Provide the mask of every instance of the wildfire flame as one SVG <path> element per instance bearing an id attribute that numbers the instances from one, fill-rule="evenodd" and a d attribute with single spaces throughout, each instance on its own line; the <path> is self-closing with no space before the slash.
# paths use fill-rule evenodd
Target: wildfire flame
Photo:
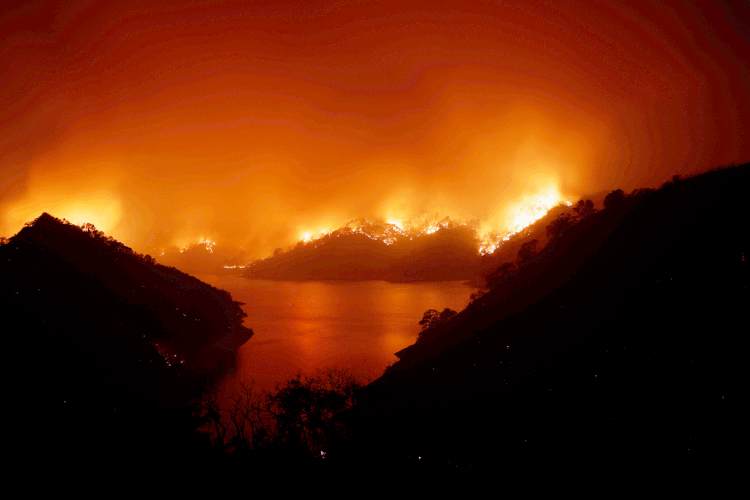
<path id="1" fill-rule="evenodd" d="M 511 210 L 514 215 L 513 222 L 508 230 L 514 234 L 519 232 L 545 216 L 552 208 L 562 203 L 570 206 L 572 203 L 562 200 L 556 190 L 549 189 L 543 193 L 526 199 Z"/>
<path id="2" fill-rule="evenodd" d="M 506 241 L 545 216 L 552 208 L 561 204 L 571 206 L 570 202 L 563 199 L 556 188 L 550 187 L 541 192 L 523 198 L 509 210 L 511 221 L 506 229 L 499 231 L 494 230 L 480 231 L 481 221 L 477 219 L 466 221 L 454 221 L 447 217 L 441 220 L 428 221 L 426 215 L 420 218 L 408 219 L 398 219 L 390 218 L 383 222 L 370 222 L 360 219 L 352 221 L 336 230 L 327 228 L 314 232 L 303 232 L 299 239 L 305 243 L 311 243 L 333 234 L 361 234 L 390 246 L 401 238 L 413 239 L 425 235 L 430 235 L 442 229 L 464 226 L 468 226 L 480 234 L 480 242 L 477 250 L 480 255 L 490 255 Z"/>
<path id="3" fill-rule="evenodd" d="M 205 245 L 206 250 L 210 253 L 213 253 L 213 249 L 216 244 L 214 241 L 208 239 L 208 238 L 203 237 L 195 244 L 187 244 L 180 248 L 180 253 L 183 253 L 188 250 L 195 245 Z"/>
<path id="4" fill-rule="evenodd" d="M 506 241 L 542 218 L 554 207 L 562 204 L 571 207 L 571 202 L 562 198 L 556 188 L 550 187 L 535 195 L 526 197 L 510 208 L 510 223 L 505 231 L 499 232 L 490 230 L 483 234 L 479 248 L 479 254 L 484 255 L 491 254 Z"/>
<path id="5" fill-rule="evenodd" d="M 464 221 L 453 220 L 449 216 L 437 221 L 437 215 L 432 220 L 425 214 L 420 217 L 399 219 L 391 217 L 384 220 L 370 221 L 363 219 L 353 220 L 337 229 L 327 227 L 314 231 L 304 231 L 300 233 L 299 242 L 306 244 L 314 243 L 324 238 L 358 234 L 383 243 L 390 245 L 407 238 L 411 240 L 436 233 L 441 230 L 467 227 L 475 231 L 479 240 L 477 251 L 479 255 L 488 255 L 493 253 L 508 240 L 548 214 L 551 209 L 560 205 L 572 206 L 571 202 L 562 197 L 556 187 L 548 187 L 533 195 L 520 198 L 506 211 L 505 224 L 495 223 L 502 228 L 496 229 L 488 220 L 476 218 Z M 224 265 L 226 269 L 244 268 L 249 266 L 241 265 Z M 205 239 L 200 242 L 205 243 L 210 252 L 209 246 L 215 243 Z"/>

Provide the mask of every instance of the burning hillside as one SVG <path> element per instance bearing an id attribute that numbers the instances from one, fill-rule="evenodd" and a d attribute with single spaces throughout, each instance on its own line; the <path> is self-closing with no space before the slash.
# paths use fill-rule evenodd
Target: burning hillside
<path id="1" fill-rule="evenodd" d="M 363 219 L 356 219 L 335 230 L 326 228 L 315 232 L 303 232 L 300 239 L 304 243 L 311 243 L 330 235 L 338 237 L 356 234 L 361 234 L 390 246 L 401 241 L 410 240 L 432 234 L 444 229 L 451 230 L 459 228 L 467 228 L 475 233 L 478 240 L 477 250 L 479 255 L 491 254 L 504 242 L 545 216 L 554 207 L 560 205 L 571 206 L 570 202 L 562 199 L 556 189 L 550 188 L 533 196 L 526 197 L 509 210 L 509 219 L 505 225 L 506 229 L 502 230 L 491 229 L 491 225 L 486 220 L 477 217 L 466 221 L 454 221 L 449 216 L 439 219 L 438 213 L 432 221 L 427 214 L 413 219 L 394 219 L 370 221 Z"/>
<path id="2" fill-rule="evenodd" d="M 502 256 L 492 255 L 509 241 L 523 239 L 531 226 L 552 212 L 557 213 L 571 203 L 562 201 L 555 193 L 545 193 L 530 199 L 516 210 L 508 230 L 502 231 L 483 231 L 487 226 L 487 222 L 477 218 L 465 221 L 456 221 L 447 216 L 442 218 L 437 215 L 431 220 L 426 215 L 420 218 L 396 220 L 375 220 L 355 219 L 336 229 L 327 228 L 313 232 L 304 232 L 297 245 L 286 250 L 277 249 L 271 257 L 255 261 L 247 265 L 226 265 L 230 269 L 243 268 L 245 277 L 269 279 L 310 280 L 368 280 L 373 279 L 393 281 L 465 280 L 474 278 L 491 267 Z"/>
<path id="3" fill-rule="evenodd" d="M 393 281 L 465 280 L 471 279 L 504 258 L 496 252 L 503 246 L 515 256 L 517 245 L 507 245 L 511 240 L 530 235 L 529 228 L 549 214 L 558 213 L 571 203 L 563 199 L 555 188 L 549 188 L 520 200 L 508 210 L 502 221 L 479 217 L 463 220 L 437 214 L 408 218 L 354 219 L 336 228 L 328 227 L 300 231 L 298 241 L 285 249 L 279 247 L 267 258 L 251 261 L 243 248 L 218 242 L 205 236 L 160 250 L 153 250 L 159 261 L 190 273 L 216 273 L 242 269 L 245 276 L 254 278 L 296 280 L 362 280 L 379 279 Z"/>

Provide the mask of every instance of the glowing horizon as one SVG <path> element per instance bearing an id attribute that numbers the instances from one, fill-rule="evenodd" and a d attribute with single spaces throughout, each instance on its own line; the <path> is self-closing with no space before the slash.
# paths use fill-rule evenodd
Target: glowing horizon
<path id="1" fill-rule="evenodd" d="M 689 175 L 723 164 L 750 161 L 747 132 L 750 128 L 750 58 L 743 20 L 728 1 L 693 5 L 677 0 L 635 8 L 628 2 L 553 5 L 542 2 L 341 2 L 166 2 L 142 6 L 121 0 L 102 3 L 54 1 L 39 5 L 20 0 L 0 4 L 0 52 L 7 63 L 0 84 L 0 236 L 10 237 L 43 212 L 73 221 L 88 222 L 137 251 L 187 246 L 202 238 L 244 248 L 250 258 L 258 258 L 354 219 L 402 221 L 438 214 L 462 221 L 483 219 L 483 236 L 519 227 L 537 215 L 512 210 L 551 185 L 562 200 L 573 200 L 606 190 L 656 187 L 676 174 Z"/>

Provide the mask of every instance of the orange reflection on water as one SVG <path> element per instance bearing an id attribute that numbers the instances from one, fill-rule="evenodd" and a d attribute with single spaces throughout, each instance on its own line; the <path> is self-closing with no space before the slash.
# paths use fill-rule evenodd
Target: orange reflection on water
<path id="1" fill-rule="evenodd" d="M 246 304 L 242 307 L 248 315 L 245 322 L 256 334 L 240 349 L 235 381 L 255 382 L 256 387 L 268 389 L 299 371 L 309 372 L 330 367 L 348 368 L 361 378 L 378 378 L 385 368 L 396 360 L 394 353 L 413 343 L 419 330 L 418 322 L 425 310 L 451 308 L 459 311 L 464 308 L 473 289 L 458 282 L 413 283 L 405 284 L 376 281 L 356 282 L 288 282 L 253 280 L 230 276 L 200 275 L 200 279 L 229 291 L 234 299 Z"/>

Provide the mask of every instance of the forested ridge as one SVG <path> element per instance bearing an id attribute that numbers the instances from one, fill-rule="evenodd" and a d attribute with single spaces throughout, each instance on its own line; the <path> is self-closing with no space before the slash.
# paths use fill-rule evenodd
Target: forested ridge
<path id="1" fill-rule="evenodd" d="M 417 343 L 397 353 L 399 360 L 366 387 L 344 370 L 297 376 L 280 384 L 274 392 L 259 393 L 248 387 L 223 408 L 207 382 L 230 367 L 234 349 L 252 333 L 241 325 L 244 314 L 230 296 L 176 270 L 160 266 L 89 227 L 78 228 L 45 214 L 0 246 L 3 302 L 14 353 L 20 354 L 16 369 L 30 373 L 14 392 L 34 410 L 27 429 L 50 428 L 36 444 L 49 455 L 72 447 L 112 455 L 126 451 L 137 454 L 166 453 L 169 459 L 277 467 L 317 465 L 328 469 L 465 468 L 492 471 L 512 482 L 541 477 L 570 477 L 584 472 L 590 478 L 710 478 L 736 475 L 740 432 L 738 400 L 748 296 L 748 238 L 745 193 L 750 165 L 717 169 L 685 180 L 677 177 L 657 190 L 611 191 L 600 208 L 585 201 L 545 222 L 547 239 L 517 242 L 517 256 L 486 275 L 486 286 L 463 311 L 426 311 Z M 211 434 L 196 434 L 196 428 L 211 429 Z"/>
<path id="2" fill-rule="evenodd" d="M 203 389 L 234 367 L 236 349 L 253 334 L 241 324 L 245 314 L 230 295 L 177 270 L 156 264 L 150 256 L 137 253 L 89 225 L 81 228 L 44 213 L 0 246 L 0 292 L 12 367 L 19 375 L 18 382 L 12 385 L 12 395 L 27 412 L 21 426 L 35 438 L 23 447 L 42 456 L 63 456 L 69 448 L 112 457 L 128 451 L 155 457 L 154 452 L 173 458 L 203 450 L 203 437 L 195 431 L 203 423 L 192 413 Z"/>
<path id="3" fill-rule="evenodd" d="M 568 474 L 580 469 L 623 477 L 633 473 L 729 474 L 737 466 L 732 455 L 738 444 L 737 388 L 743 365 L 741 353 L 748 300 L 748 238 L 745 194 L 749 165 L 713 170 L 691 179 L 674 179 L 657 190 L 640 190 L 628 195 L 616 190 L 604 209 L 588 214 L 556 235 L 529 261 L 497 281 L 463 311 L 425 331 L 417 344 L 398 353 L 401 359 L 365 390 L 369 395 L 357 409 L 363 416 L 369 450 L 388 449 L 392 455 L 424 459 L 436 466 L 454 466 Z"/>

